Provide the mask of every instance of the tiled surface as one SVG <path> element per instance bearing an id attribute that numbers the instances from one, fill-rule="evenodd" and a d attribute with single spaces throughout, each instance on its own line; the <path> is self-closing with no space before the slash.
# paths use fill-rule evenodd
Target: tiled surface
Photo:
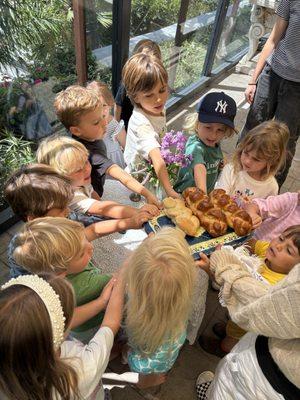
<path id="1" fill-rule="evenodd" d="M 111 392 L 113 400 L 139 400 L 143 399 L 154 400 L 169 400 L 196 399 L 194 386 L 197 375 L 207 369 L 214 370 L 219 360 L 217 357 L 205 353 L 198 344 L 192 346 L 185 344 L 173 369 L 169 374 L 167 382 L 160 387 L 150 390 L 138 390 L 129 386 L 124 389 L 114 388 Z M 143 231 L 128 231 L 125 235 L 115 234 L 94 241 L 94 254 L 93 258 L 99 267 L 106 272 L 112 272 L 117 269 L 121 263 L 140 242 L 145 237 Z M 234 98 L 238 105 L 238 112 L 236 120 L 236 125 L 238 129 L 242 128 L 247 112 L 247 106 L 245 105 L 243 92 L 248 80 L 247 76 L 237 74 L 233 72 L 212 87 L 207 88 L 207 90 L 223 90 Z M 206 312 L 199 333 L 206 336 L 213 335 L 211 329 L 214 323 L 225 319 L 225 310 L 218 304 L 216 292 L 208 290 Z M 183 120 L 187 113 L 194 111 L 199 99 L 205 92 L 192 97 L 182 106 L 168 116 L 169 129 L 181 129 Z M 7 280 L 8 272 L 6 253 L 6 246 L 13 235 L 23 223 L 19 223 L 0 236 L 0 284 Z M 299 161 L 294 161 L 287 179 L 280 192 L 300 190 L 300 146 L 298 142 L 296 157 Z M 106 196 L 124 203 L 131 203 L 128 198 L 129 192 L 120 188 L 115 181 L 106 181 Z M 234 150 L 237 138 L 236 136 L 222 143 L 223 152 L 229 157 Z M 109 370 L 120 373 L 127 370 L 118 359 L 110 363 Z"/>

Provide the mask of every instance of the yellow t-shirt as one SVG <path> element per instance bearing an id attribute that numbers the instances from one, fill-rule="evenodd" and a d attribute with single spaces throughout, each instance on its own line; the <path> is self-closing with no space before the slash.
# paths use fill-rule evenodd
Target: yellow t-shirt
<path id="1" fill-rule="evenodd" d="M 266 264 L 264 262 L 261 266 L 260 274 L 272 285 L 274 285 L 287 276 L 285 275 L 287 274 L 283 274 L 275 272 L 268 268 Z M 258 240 L 255 245 L 255 249 L 254 252 L 257 256 L 263 260 L 265 259 L 266 253 L 267 250 L 270 244 L 269 242 Z"/>

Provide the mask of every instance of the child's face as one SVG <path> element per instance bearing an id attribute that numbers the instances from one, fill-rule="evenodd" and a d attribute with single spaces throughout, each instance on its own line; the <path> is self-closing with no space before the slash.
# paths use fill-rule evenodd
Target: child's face
<path id="1" fill-rule="evenodd" d="M 75 257 L 70 261 L 69 266 L 67 271 L 67 275 L 69 274 L 73 274 L 81 272 L 85 269 L 89 262 L 92 256 L 93 252 L 93 245 L 84 237 L 83 242 L 84 240 L 83 249 L 76 257 Z"/>
<path id="2" fill-rule="evenodd" d="M 109 120 L 111 107 L 108 105 L 103 96 L 101 96 L 101 99 L 103 111 L 102 113 L 104 120 L 105 118 L 106 124 L 109 123 Z"/>
<path id="3" fill-rule="evenodd" d="M 283 233 L 279 237 L 272 240 L 268 249 L 266 253 L 266 262 L 269 268 L 275 272 L 284 274 L 288 274 L 295 265 L 300 262 L 300 255 L 297 247 L 294 245 L 292 237 L 288 238 L 285 237 Z"/>
<path id="4" fill-rule="evenodd" d="M 74 187 L 78 187 L 87 185 L 91 183 L 91 165 L 87 158 L 84 166 L 71 174 L 67 175 L 71 180 L 73 188 Z"/>
<path id="5" fill-rule="evenodd" d="M 199 121 L 198 120 L 197 129 L 197 134 L 200 139 L 201 139 L 203 143 L 210 147 L 215 147 L 226 134 L 227 129 L 225 125 L 220 123 L 203 123 Z"/>
<path id="6" fill-rule="evenodd" d="M 92 141 L 102 139 L 104 135 L 106 130 L 107 122 L 103 114 L 103 108 L 101 103 L 92 111 L 90 111 L 81 116 L 79 124 L 70 128 L 71 133 L 88 141 Z"/>
<path id="7" fill-rule="evenodd" d="M 166 84 L 159 82 L 148 92 L 138 92 L 134 99 L 134 100 L 146 113 L 150 115 L 157 116 L 161 115 L 168 97 L 168 89 Z"/>
<path id="8" fill-rule="evenodd" d="M 256 152 L 253 150 L 250 151 L 246 148 L 242 151 L 241 156 L 241 161 L 242 169 L 248 173 L 248 174 L 254 178 L 259 178 L 261 175 L 262 171 L 266 168 L 267 164 L 266 160 L 261 160 L 258 156 Z"/>

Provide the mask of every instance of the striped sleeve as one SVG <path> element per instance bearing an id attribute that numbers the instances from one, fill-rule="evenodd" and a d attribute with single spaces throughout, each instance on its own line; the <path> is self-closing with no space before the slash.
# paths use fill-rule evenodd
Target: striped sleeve
<path id="1" fill-rule="evenodd" d="M 290 0 L 281 0 L 278 6 L 276 13 L 277 15 L 287 21 L 289 20 L 290 14 Z"/>

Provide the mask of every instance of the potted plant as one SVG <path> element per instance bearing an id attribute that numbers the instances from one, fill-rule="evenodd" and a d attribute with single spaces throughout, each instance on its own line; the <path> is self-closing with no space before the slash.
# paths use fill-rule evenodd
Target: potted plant
<path id="1" fill-rule="evenodd" d="M 12 172 L 24 165 L 35 161 L 35 158 L 31 142 L 23 140 L 23 137 L 16 137 L 12 132 L 5 130 L 1 133 L 0 146 L 0 185 L 1 189 L 0 196 L 0 231 L 4 231 L 6 229 L 18 220 L 4 199 L 3 190 L 6 181 Z"/>

